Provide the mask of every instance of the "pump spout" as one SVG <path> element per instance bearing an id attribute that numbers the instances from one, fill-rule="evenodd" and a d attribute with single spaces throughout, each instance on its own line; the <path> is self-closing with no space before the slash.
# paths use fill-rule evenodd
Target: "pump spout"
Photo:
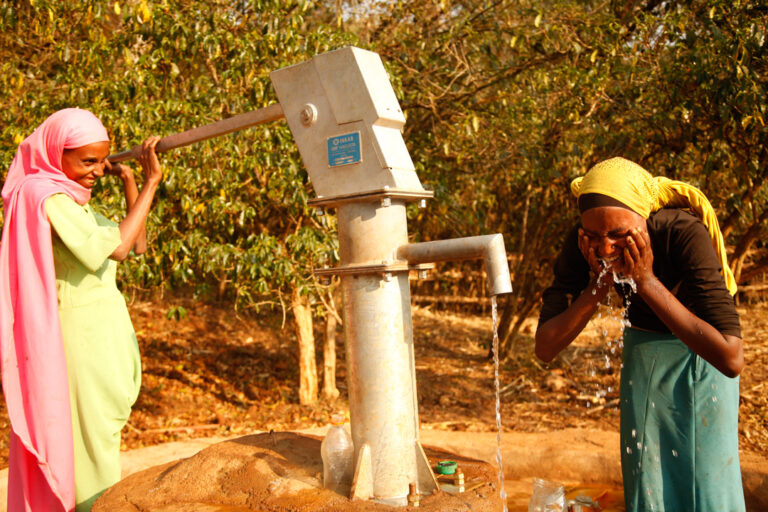
<path id="1" fill-rule="evenodd" d="M 397 247 L 397 259 L 404 260 L 411 264 L 429 263 L 443 261 L 451 261 L 483 258 L 489 283 L 489 294 L 493 296 L 510 293 L 512 289 L 503 236 L 497 233 L 497 234 L 409 244 Z"/>

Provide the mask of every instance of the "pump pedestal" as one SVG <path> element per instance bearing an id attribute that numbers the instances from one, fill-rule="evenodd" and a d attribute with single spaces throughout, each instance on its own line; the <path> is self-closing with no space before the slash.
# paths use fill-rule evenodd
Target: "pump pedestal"
<path id="1" fill-rule="evenodd" d="M 369 501 L 353 501 L 322 487 L 322 464 L 320 458 L 321 438 L 293 433 L 273 433 L 247 436 L 216 444 L 189 458 L 154 467 L 131 475 L 108 490 L 93 506 L 92 512 L 134 512 L 138 510 L 151 510 L 157 512 L 225 512 L 302 510 L 306 512 L 391 511 L 391 507 Z M 426 453 L 433 468 L 439 460 L 456 460 L 465 475 L 465 492 L 457 495 L 444 492 L 421 497 L 419 507 L 426 512 L 467 511 L 488 512 L 501 510 L 496 481 L 496 469 L 489 464 L 442 451 L 427 448 Z"/>
<path id="2" fill-rule="evenodd" d="M 419 441 L 418 407 L 410 300 L 409 270 L 420 270 L 438 260 L 485 258 L 493 295 L 512 291 L 502 236 L 497 234 L 490 239 L 478 237 L 426 244 L 408 244 L 406 203 L 431 198 L 433 193 L 422 188 L 401 133 L 406 121 L 380 57 L 372 52 L 350 47 L 318 55 L 309 61 L 275 71 L 270 74 L 277 95 L 317 195 L 310 203 L 321 208 L 336 208 L 339 246 L 339 267 L 317 271 L 322 276 L 339 275 L 343 293 L 351 428 L 355 451 L 356 478 L 350 495 L 393 506 L 407 506 L 410 489 L 427 496 L 438 490 L 438 483 Z"/>

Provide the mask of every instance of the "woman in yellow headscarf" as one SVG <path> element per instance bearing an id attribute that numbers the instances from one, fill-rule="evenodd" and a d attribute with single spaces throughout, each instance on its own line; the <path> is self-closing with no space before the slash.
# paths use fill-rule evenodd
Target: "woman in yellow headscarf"
<path id="1" fill-rule="evenodd" d="M 728 266 L 722 237 L 713 208 L 701 191 L 685 183 L 652 176 L 639 165 L 620 157 L 599 163 L 570 185 L 581 211 L 580 224 L 571 231 L 555 264 L 553 284 L 545 291 L 536 336 L 536 354 L 545 361 L 550 361 L 581 332 L 613 285 L 624 297 L 631 327 L 625 328 L 620 392 L 622 468 L 627 511 L 739 512 L 745 510 L 738 456 L 738 427 L 739 374 L 744 364 L 740 325 L 733 298 L 737 287 Z M 614 281 L 632 282 L 627 286 Z"/>

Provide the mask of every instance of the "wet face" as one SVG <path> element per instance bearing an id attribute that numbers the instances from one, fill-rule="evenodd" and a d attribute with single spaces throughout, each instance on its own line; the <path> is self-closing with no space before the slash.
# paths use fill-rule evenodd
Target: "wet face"
<path id="1" fill-rule="evenodd" d="M 62 170 L 67 177 L 86 188 L 92 188 L 98 178 L 103 176 L 106 159 L 109 154 L 109 141 L 102 141 L 75 148 L 69 149 L 65 149 L 62 156 L 61 166 Z"/>
<path id="2" fill-rule="evenodd" d="M 619 267 L 622 263 L 621 257 L 632 229 L 646 230 L 646 221 L 642 216 L 626 208 L 610 206 L 592 208 L 581 213 L 581 221 L 583 232 L 587 236 L 590 247 L 594 249 L 596 256 L 605 264 L 615 268 Z"/>

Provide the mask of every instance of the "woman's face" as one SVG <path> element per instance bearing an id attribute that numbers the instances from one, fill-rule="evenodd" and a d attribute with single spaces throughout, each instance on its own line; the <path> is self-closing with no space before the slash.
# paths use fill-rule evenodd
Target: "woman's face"
<path id="1" fill-rule="evenodd" d="M 605 264 L 614 268 L 620 267 L 623 262 L 621 258 L 623 250 L 627 245 L 627 241 L 632 229 L 646 230 L 646 221 L 642 216 L 626 208 L 610 206 L 592 208 L 581 213 L 581 222 L 583 231 L 589 242 L 589 246 L 594 249 L 596 256 Z"/>
<path id="2" fill-rule="evenodd" d="M 75 148 L 69 149 L 65 149 L 63 153 L 61 165 L 62 170 L 67 177 L 81 185 L 87 188 L 92 188 L 98 178 L 103 177 L 106 158 L 109 154 L 109 141 L 102 141 Z"/>

